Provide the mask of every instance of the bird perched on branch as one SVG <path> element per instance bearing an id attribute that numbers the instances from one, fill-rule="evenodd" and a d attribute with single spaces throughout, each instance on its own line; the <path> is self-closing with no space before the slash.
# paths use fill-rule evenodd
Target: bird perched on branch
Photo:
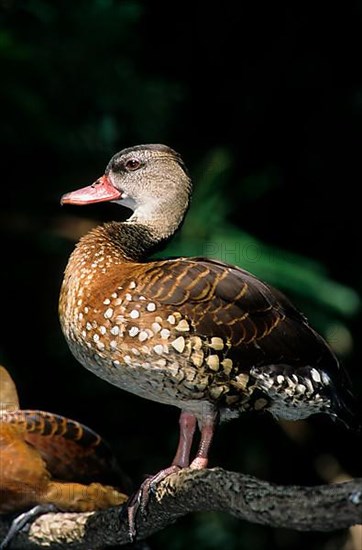
<path id="1" fill-rule="evenodd" d="M 14 521 L 7 536 L 0 546 L 3 550 L 13 537 L 34 515 L 32 510 L 36 509 L 36 513 L 50 509 L 79 512 L 99 510 L 122 504 L 129 498 L 118 489 L 124 477 L 110 449 L 98 434 L 76 421 L 47 412 L 35 410 L 21 410 L 15 385 L 9 373 L 4 367 L 0 366 L 0 514 L 10 514 L 27 511 Z M 93 481 L 98 479 L 112 480 L 115 486 Z"/>
<path id="2" fill-rule="evenodd" d="M 147 492 L 151 484 L 184 467 L 205 468 L 215 427 L 220 420 L 236 417 L 243 411 L 256 410 L 270 411 L 275 417 L 292 420 L 305 418 L 315 413 L 324 413 L 352 427 L 358 424 L 353 411 L 353 399 L 347 375 L 328 345 L 284 295 L 239 267 L 200 257 L 185 257 L 152 261 L 147 258 L 166 244 L 183 222 L 191 197 L 191 179 L 179 154 L 165 145 L 150 144 L 124 149 L 112 157 L 103 175 L 89 186 L 62 196 L 62 204 L 85 205 L 107 200 L 134 211 L 126 221 L 106 223 L 92 230 L 80 239 L 68 262 L 61 290 L 59 312 L 63 332 L 71 351 L 82 365 L 110 383 L 139 396 L 181 409 L 179 444 L 172 464 L 148 480 L 142 490 Z M 198 450 L 191 461 L 190 451 L 197 424 L 201 434 Z"/>

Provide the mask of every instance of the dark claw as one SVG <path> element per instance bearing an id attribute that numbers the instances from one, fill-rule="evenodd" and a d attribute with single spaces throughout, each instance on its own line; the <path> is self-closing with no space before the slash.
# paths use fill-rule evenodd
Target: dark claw
<path id="1" fill-rule="evenodd" d="M 29 523 L 39 516 L 45 513 L 52 512 L 56 512 L 57 508 L 53 505 L 49 504 L 50 505 L 39 505 L 35 506 L 31 509 L 17 516 L 13 521 L 10 527 L 8 532 L 3 540 L 0 545 L 0 550 L 4 550 L 9 544 L 15 536 L 27 526 L 29 526 Z"/>
<path id="2" fill-rule="evenodd" d="M 151 493 L 154 494 L 156 490 L 158 483 L 170 475 L 180 470 L 179 466 L 173 465 L 162 470 L 156 474 L 145 479 L 139 488 L 129 499 L 125 506 L 125 510 L 127 513 L 129 529 L 128 529 L 131 542 L 135 540 L 137 534 L 136 525 L 137 514 L 140 513 L 142 518 L 146 518 L 148 505 Z"/>
<path id="3" fill-rule="evenodd" d="M 136 527 L 136 519 L 139 512 L 140 512 L 142 517 L 145 517 L 146 513 L 146 507 L 149 497 L 147 494 L 148 488 L 148 483 L 149 479 L 146 479 L 141 485 L 139 489 L 131 496 L 126 505 L 126 509 L 128 521 L 129 528 L 129 536 L 131 541 L 133 542 L 137 534 Z"/>

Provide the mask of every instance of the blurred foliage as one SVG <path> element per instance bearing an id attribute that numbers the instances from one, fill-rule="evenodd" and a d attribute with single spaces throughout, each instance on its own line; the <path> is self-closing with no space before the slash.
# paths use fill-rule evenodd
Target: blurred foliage
<path id="1" fill-rule="evenodd" d="M 155 127 L 158 133 L 166 123 L 181 93 L 179 85 L 164 78 L 143 74 L 140 67 L 141 49 L 135 35 L 142 10 L 141 4 L 137 1 L 117 2 L 95 1 L 65 2 L 54 3 L 38 0 L 13 3 L 7 14 L 8 26 L 2 30 L 0 40 L 0 51 L 3 72 L 7 77 L 3 80 L 2 91 L 8 112 L 17 114 L 24 132 L 19 133 L 13 119 L 3 121 L 3 140 L 17 147 L 27 144 L 27 132 L 31 132 L 35 139 L 63 154 L 76 154 L 93 151 L 110 153 L 114 151 L 117 143 L 134 138 L 147 140 L 155 138 Z M 72 101 L 63 100 L 71 94 Z M 31 131 L 36 126 L 36 132 Z"/>
<path id="2" fill-rule="evenodd" d="M 24 407 L 41 408 L 82 420 L 110 440 L 136 484 L 144 474 L 168 465 L 176 447 L 178 411 L 135 397 L 107 384 L 78 365 L 66 347 L 57 319 L 57 303 L 63 270 L 76 238 L 97 222 L 128 214 L 112 204 L 79 209 L 59 209 L 59 195 L 93 180 L 101 174 L 110 156 L 120 149 L 141 142 L 163 142 L 180 151 L 194 179 L 194 197 L 184 225 L 162 255 L 202 255 L 237 264 L 284 291 L 326 337 L 348 367 L 358 396 L 362 397 L 361 359 L 361 279 L 359 265 L 359 204 L 355 191 L 361 180 L 362 78 L 360 63 L 362 11 L 359 1 L 336 7 L 297 2 L 289 4 L 243 3 L 237 16 L 234 6 L 172 5 L 142 0 L 81 0 L 77 2 L 41 0 L 3 0 L 0 4 L 0 37 L 1 99 L 0 140 L 3 160 L 0 211 L 2 262 L 0 273 L 2 320 L 0 359 L 15 378 Z M 246 416 L 221 427 L 212 451 L 211 463 L 281 483 L 325 483 L 331 463 L 353 475 L 362 475 L 353 437 L 321 418 L 298 424 L 275 423 L 271 418 Z M 223 515 L 194 514 L 151 538 L 152 548 L 178 549 L 197 545 L 198 549 L 229 548 L 343 550 L 348 533 L 298 533 L 247 524 Z"/>

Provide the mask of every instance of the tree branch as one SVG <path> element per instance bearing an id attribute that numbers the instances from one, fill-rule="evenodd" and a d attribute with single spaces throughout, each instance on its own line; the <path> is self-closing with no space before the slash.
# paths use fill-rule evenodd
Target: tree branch
<path id="1" fill-rule="evenodd" d="M 346 482 L 309 487 L 297 486 L 278 486 L 243 474 L 226 471 L 220 468 L 199 471 L 187 469 L 170 476 L 158 485 L 156 492 L 151 497 L 146 518 L 139 517 L 137 522 L 138 538 L 143 539 L 175 522 L 178 518 L 191 512 L 204 511 L 216 511 L 225 512 L 244 520 L 255 523 L 304 531 L 331 531 L 362 523 L 362 478 Z M 111 545 L 120 545 L 128 543 L 127 521 L 121 515 L 119 509 L 110 509 L 104 512 L 80 513 L 52 513 L 43 515 L 33 522 L 28 532 L 19 534 L 12 544 L 12 548 L 37 548 L 46 546 L 51 549 L 64 548 L 67 544 L 74 550 L 90 548 L 104 548 Z M 0 535 L 3 539 L 10 522 L 3 517 L 0 522 Z"/>

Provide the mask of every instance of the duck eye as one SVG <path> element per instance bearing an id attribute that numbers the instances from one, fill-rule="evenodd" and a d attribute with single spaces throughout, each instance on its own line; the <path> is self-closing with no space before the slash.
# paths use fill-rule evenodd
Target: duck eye
<path id="1" fill-rule="evenodd" d="M 136 170 L 141 166 L 141 162 L 136 159 L 129 159 L 125 164 L 125 166 L 127 170 L 132 171 Z"/>

